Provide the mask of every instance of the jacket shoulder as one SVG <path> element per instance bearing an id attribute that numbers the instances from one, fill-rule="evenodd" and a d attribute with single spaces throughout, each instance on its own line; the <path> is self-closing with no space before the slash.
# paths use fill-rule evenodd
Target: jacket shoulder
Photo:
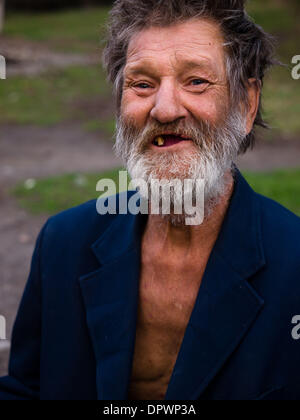
<path id="1" fill-rule="evenodd" d="M 118 211 L 105 214 L 99 214 L 97 209 L 100 201 L 106 205 L 108 199 L 115 201 L 117 211 L 120 198 L 125 192 L 114 196 L 103 198 L 99 200 L 95 199 L 61 212 L 49 218 L 46 224 L 44 236 L 49 240 L 49 239 L 66 241 L 71 239 L 72 240 L 81 243 L 85 242 L 92 243 L 98 239 L 118 216 Z M 128 198 L 131 196 L 128 193 Z"/>
<path id="2" fill-rule="evenodd" d="M 262 210 L 263 220 L 271 228 L 276 230 L 282 234 L 287 234 L 292 236 L 290 237 L 296 237 L 298 234 L 299 239 L 300 227 L 300 218 L 289 210 L 277 202 L 260 194 L 256 194 L 260 202 Z"/>
<path id="3" fill-rule="evenodd" d="M 256 194 L 260 203 L 262 218 L 262 234 L 266 252 L 269 258 L 279 258 L 281 262 L 285 260 L 292 270 L 297 266 L 300 271 L 300 218 L 296 215 L 278 203 L 266 197 Z"/>

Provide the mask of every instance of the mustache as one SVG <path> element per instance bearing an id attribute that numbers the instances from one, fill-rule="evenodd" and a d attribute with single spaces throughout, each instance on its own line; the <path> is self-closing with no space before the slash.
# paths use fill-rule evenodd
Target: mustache
<path id="1" fill-rule="evenodd" d="M 181 120 L 170 123 L 161 123 L 157 121 L 152 121 L 147 123 L 146 126 L 141 129 L 137 128 L 134 120 L 125 120 L 120 118 L 117 124 L 117 128 L 122 128 L 123 135 L 130 143 L 134 142 L 136 147 L 140 152 L 144 152 L 148 147 L 150 142 L 156 137 L 164 133 L 169 133 L 191 139 L 199 148 L 209 139 L 214 137 L 216 132 L 223 125 L 221 124 L 215 125 L 210 122 L 205 120 L 185 121 Z"/>

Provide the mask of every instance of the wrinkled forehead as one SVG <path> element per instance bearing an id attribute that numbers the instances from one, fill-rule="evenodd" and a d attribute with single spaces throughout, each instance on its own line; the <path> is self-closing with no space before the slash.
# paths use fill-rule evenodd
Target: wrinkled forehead
<path id="1" fill-rule="evenodd" d="M 128 47 L 127 60 L 127 67 L 140 62 L 150 60 L 158 63 L 167 60 L 174 66 L 178 64 L 182 61 L 189 62 L 202 58 L 203 62 L 214 67 L 223 67 L 225 51 L 224 46 L 224 39 L 219 27 L 216 23 L 206 20 L 199 19 L 164 27 L 151 27 L 141 31 L 133 36 Z"/>

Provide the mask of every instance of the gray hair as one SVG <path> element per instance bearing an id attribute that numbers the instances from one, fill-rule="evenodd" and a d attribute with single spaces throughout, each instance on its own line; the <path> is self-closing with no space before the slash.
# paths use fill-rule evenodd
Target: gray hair
<path id="1" fill-rule="evenodd" d="M 246 0 L 116 0 L 110 14 L 107 33 L 107 40 L 103 55 L 103 63 L 108 75 L 109 80 L 114 84 L 117 101 L 118 110 L 120 109 L 123 87 L 123 72 L 126 64 L 127 52 L 131 38 L 140 31 L 153 26 L 160 27 L 174 24 L 197 18 L 210 19 L 219 25 L 225 41 L 227 74 L 229 85 L 231 102 L 233 106 L 248 105 L 247 89 L 250 77 L 256 79 L 258 86 L 262 87 L 266 71 L 277 62 L 274 58 L 274 38 L 253 22 L 246 12 L 245 7 Z M 262 103 L 260 95 L 260 103 L 253 129 L 242 143 L 240 153 L 246 152 L 249 147 L 253 147 L 255 140 L 255 126 L 267 127 L 262 115 Z"/>

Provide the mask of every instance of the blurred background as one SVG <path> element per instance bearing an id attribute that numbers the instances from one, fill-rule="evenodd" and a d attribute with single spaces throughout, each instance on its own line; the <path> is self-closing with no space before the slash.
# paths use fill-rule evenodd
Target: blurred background
<path id="1" fill-rule="evenodd" d="M 114 102 L 110 87 L 106 82 L 100 59 L 106 18 L 112 1 L 96 0 L 9 0 L 5 3 L 0 0 L 0 54 L 7 59 L 7 80 L 0 80 L 0 314 L 7 318 L 7 338 L 10 339 L 13 322 L 29 271 L 30 261 L 35 241 L 40 229 L 49 216 L 62 210 L 97 197 L 96 182 L 103 176 L 116 178 L 116 169 L 121 165 L 112 152 L 114 125 Z M 259 140 L 255 149 L 240 159 L 239 165 L 249 182 L 257 191 L 278 201 L 300 216 L 300 80 L 294 80 L 291 75 L 293 56 L 300 55 L 300 0 L 248 0 L 248 11 L 255 21 L 276 36 L 278 43 L 278 57 L 288 66 L 274 69 L 268 76 L 264 90 L 264 102 L 265 114 L 273 130 L 259 132 Z M 6 373 L 9 348 L 9 341 L 0 341 L 0 376 Z"/>

